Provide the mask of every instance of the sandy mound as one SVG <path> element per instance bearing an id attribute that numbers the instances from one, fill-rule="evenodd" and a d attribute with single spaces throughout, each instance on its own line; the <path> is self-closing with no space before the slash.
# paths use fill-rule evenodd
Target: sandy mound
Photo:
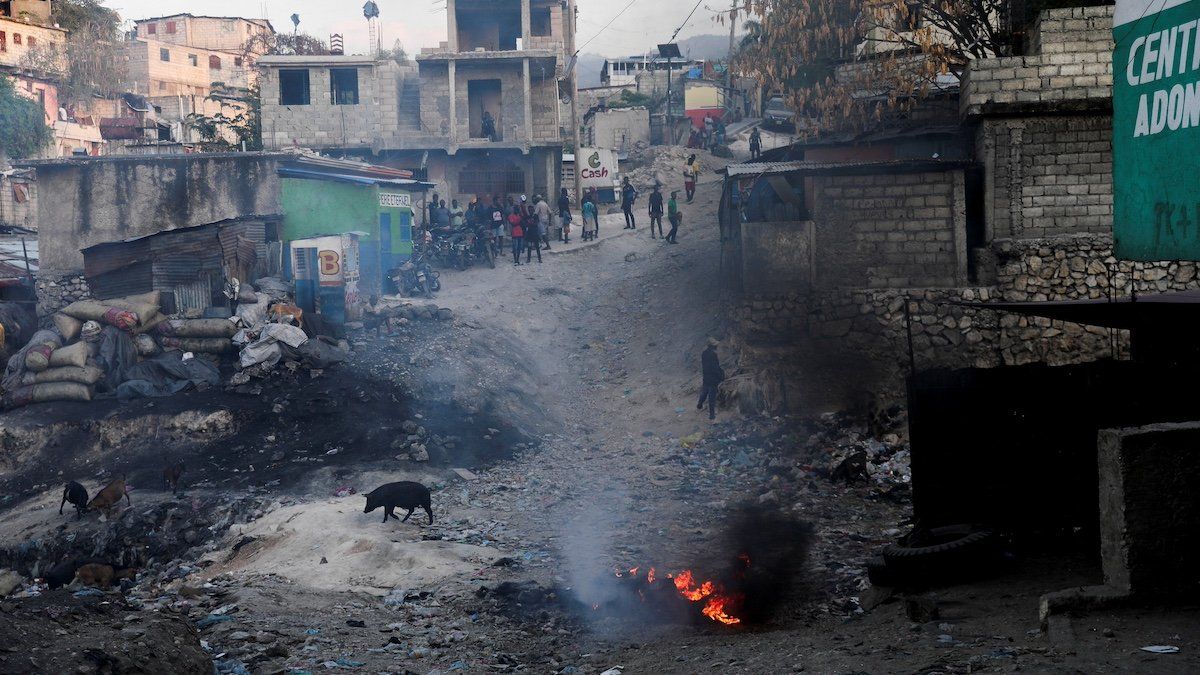
<path id="1" fill-rule="evenodd" d="M 227 541 L 230 547 L 211 556 L 219 563 L 206 570 L 206 576 L 228 573 L 281 575 L 301 585 L 318 589 L 362 592 L 382 595 L 394 588 L 414 588 L 452 576 L 465 576 L 501 557 L 501 553 L 489 548 L 446 542 L 420 540 L 425 529 L 413 521 L 425 522 L 425 514 L 419 511 L 406 523 L 382 523 L 382 509 L 366 515 L 362 512 L 363 496 L 355 495 L 350 497 L 281 508 L 252 523 L 232 526 Z M 233 552 L 232 548 L 247 537 L 254 538 Z"/>

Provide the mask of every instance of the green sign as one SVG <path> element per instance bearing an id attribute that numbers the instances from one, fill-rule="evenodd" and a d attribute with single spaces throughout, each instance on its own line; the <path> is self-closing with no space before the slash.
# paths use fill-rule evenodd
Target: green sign
<path id="1" fill-rule="evenodd" d="M 1113 104 L 1114 108 L 1113 155 L 1115 253 L 1119 258 L 1144 261 L 1181 259 L 1200 260 L 1200 0 L 1118 0 L 1114 19 Z"/>

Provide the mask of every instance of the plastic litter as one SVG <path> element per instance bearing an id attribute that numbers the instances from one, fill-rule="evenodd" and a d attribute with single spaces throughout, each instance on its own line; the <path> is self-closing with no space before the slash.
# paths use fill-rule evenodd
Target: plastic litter
<path id="1" fill-rule="evenodd" d="M 77 598 L 94 597 L 101 597 L 105 594 L 97 588 L 87 587 L 73 593 L 73 596 Z"/>
<path id="2" fill-rule="evenodd" d="M 216 624 L 233 620 L 233 617 L 222 615 L 210 614 L 196 622 L 196 626 L 199 630 Z"/>
<path id="3" fill-rule="evenodd" d="M 1153 645 L 1141 647 L 1141 651 L 1158 654 L 1174 654 L 1180 652 L 1180 648 L 1176 646 L 1166 645 Z"/>

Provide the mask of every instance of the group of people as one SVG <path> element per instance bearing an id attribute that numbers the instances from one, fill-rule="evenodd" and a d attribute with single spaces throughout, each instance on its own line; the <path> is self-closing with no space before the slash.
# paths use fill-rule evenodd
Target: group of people
<path id="1" fill-rule="evenodd" d="M 425 243 L 430 243 L 436 230 L 447 232 L 464 228 L 480 231 L 485 230 L 494 241 L 497 251 L 504 251 L 507 238 L 515 266 L 520 266 L 522 253 L 529 265 L 535 255 L 542 262 L 541 251 L 550 251 L 550 233 L 556 224 L 560 243 L 569 243 L 575 220 L 571 210 L 571 198 L 566 188 L 562 188 L 558 197 L 555 211 L 542 195 L 535 195 L 531 202 L 526 195 L 503 197 L 499 195 L 473 197 L 464 208 L 456 198 L 449 205 L 435 193 L 429 203 L 426 219 Z M 656 184 L 648 198 L 648 210 L 651 238 L 661 238 L 668 243 L 677 244 L 677 236 L 682 220 L 677 191 L 671 191 L 669 199 L 665 199 L 660 185 Z M 594 187 L 584 194 L 581 211 L 581 239 L 586 242 L 596 239 L 599 232 L 599 197 Z M 620 189 L 620 201 L 625 220 L 625 229 L 636 229 L 635 205 L 640 195 L 626 176 Z M 693 201 L 701 168 L 696 154 L 688 156 L 683 171 L 684 187 L 688 204 Z M 663 220 L 665 214 L 670 230 L 664 234 Z"/>
<path id="2" fill-rule="evenodd" d="M 727 139 L 727 128 L 724 120 L 707 115 L 704 120 L 703 125 L 698 128 L 692 128 L 686 147 L 706 149 L 711 151 L 725 144 Z"/>
<path id="3" fill-rule="evenodd" d="M 648 200 L 649 202 L 648 213 L 650 221 L 650 233 L 652 239 L 662 237 L 667 243 L 677 244 L 677 235 L 679 226 L 682 220 L 682 215 L 678 205 L 678 191 L 672 191 L 669 200 L 664 203 L 664 199 L 660 186 L 656 184 L 653 188 Z M 636 216 L 634 212 L 634 206 L 639 195 L 627 176 L 621 188 L 621 204 L 626 224 L 624 229 L 636 229 Z M 664 235 L 662 221 L 665 212 L 671 227 L 669 232 Z M 657 225 L 657 237 L 654 232 Z"/>
<path id="4" fill-rule="evenodd" d="M 428 205 L 426 242 L 431 241 L 435 231 L 448 231 L 466 228 L 477 231 L 485 230 L 493 240 L 497 251 L 505 250 L 507 238 L 515 266 L 521 265 L 521 255 L 525 254 L 525 263 L 530 264 L 535 254 L 540 264 L 543 250 L 549 251 L 551 230 L 558 225 L 560 243 L 569 243 L 574 219 L 571 210 L 571 200 L 565 187 L 557 200 L 557 223 L 554 217 L 555 212 L 543 195 L 535 195 L 531 201 L 526 195 L 502 197 L 498 194 L 492 196 L 490 203 L 486 196 L 475 197 L 464 207 L 454 198 L 449 205 L 436 192 Z M 599 227 L 595 193 L 585 196 L 583 208 L 582 239 L 587 240 L 594 239 Z"/>

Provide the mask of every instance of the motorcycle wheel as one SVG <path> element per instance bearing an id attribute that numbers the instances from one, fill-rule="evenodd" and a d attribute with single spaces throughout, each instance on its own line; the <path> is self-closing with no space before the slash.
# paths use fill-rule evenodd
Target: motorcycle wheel
<path id="1" fill-rule="evenodd" d="M 433 276 L 430 284 L 434 292 L 437 292 L 443 289 L 440 283 L 440 278 L 437 276 Z"/>

